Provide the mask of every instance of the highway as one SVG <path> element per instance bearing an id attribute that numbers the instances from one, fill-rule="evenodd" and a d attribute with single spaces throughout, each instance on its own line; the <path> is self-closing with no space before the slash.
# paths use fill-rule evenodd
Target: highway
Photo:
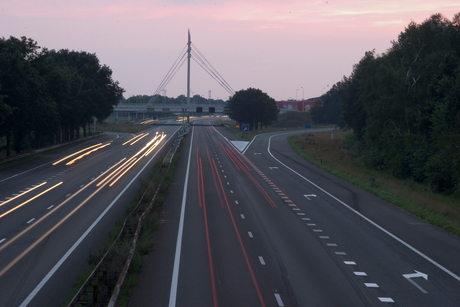
<path id="1" fill-rule="evenodd" d="M 123 215 L 126 207 L 137 193 L 141 179 L 146 179 L 159 159 L 167 153 L 179 127 L 175 126 L 159 127 L 146 129 L 140 134 L 114 133 L 107 133 L 103 136 L 84 142 L 69 149 L 1 170 L 0 175 L 0 306 L 58 306 L 67 299 L 74 282 L 87 266 L 90 253 L 98 251 L 103 245 L 116 221 Z"/>
<path id="2" fill-rule="evenodd" d="M 234 145 L 235 137 L 224 127 L 194 126 L 186 137 L 179 165 L 162 213 L 162 223 L 154 237 L 154 248 L 146 258 L 129 306 L 425 306 L 460 306 L 460 239 L 384 201 L 309 164 L 293 152 L 286 139 L 289 135 L 306 131 L 262 134 L 256 137 L 241 154 Z M 195 122 L 206 124 L 210 119 Z"/>

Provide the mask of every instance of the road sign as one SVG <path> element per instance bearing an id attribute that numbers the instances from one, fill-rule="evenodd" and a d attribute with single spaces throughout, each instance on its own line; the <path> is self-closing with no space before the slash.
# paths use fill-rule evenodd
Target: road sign
<path id="1" fill-rule="evenodd" d="M 249 124 L 245 123 L 243 123 L 242 126 L 242 131 L 244 132 L 248 132 L 249 130 Z"/>
<path id="2" fill-rule="evenodd" d="M 307 124 L 306 126 L 305 124 L 305 129 L 310 129 L 311 127 L 311 125 Z"/>

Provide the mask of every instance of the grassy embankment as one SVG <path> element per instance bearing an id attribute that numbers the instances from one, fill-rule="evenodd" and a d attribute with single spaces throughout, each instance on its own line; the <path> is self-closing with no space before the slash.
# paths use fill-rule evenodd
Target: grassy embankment
<path id="1" fill-rule="evenodd" d="M 304 159 L 336 176 L 345 180 L 423 219 L 460 237 L 460 201 L 452 197 L 432 193 L 428 186 L 409 181 L 397 179 L 383 172 L 366 168 L 360 160 L 350 154 L 346 144 L 346 135 L 351 132 L 336 131 L 332 132 L 318 132 L 293 136 L 289 138 L 290 146 Z M 335 139 L 331 140 L 331 133 L 335 134 Z"/>

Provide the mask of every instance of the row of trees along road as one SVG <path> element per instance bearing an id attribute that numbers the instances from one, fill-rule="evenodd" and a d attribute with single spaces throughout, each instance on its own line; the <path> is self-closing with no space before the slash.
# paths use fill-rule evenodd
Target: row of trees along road
<path id="1" fill-rule="evenodd" d="M 366 52 L 358 64 L 354 65 L 351 75 L 342 79 L 323 97 L 323 104 L 313 112 L 313 119 L 318 122 L 339 123 L 341 127 L 353 129 L 353 137 L 348 141 L 369 167 L 385 170 L 397 177 L 428 184 L 433 191 L 460 196 L 460 12 L 451 21 L 439 14 L 435 14 L 420 24 L 411 22 L 399 36 L 386 53 L 378 55 L 373 51 Z M 326 115 L 332 109 L 341 110 L 339 116 L 333 112 Z"/>
<path id="2" fill-rule="evenodd" d="M 10 156 L 12 148 L 17 154 L 25 150 L 47 146 L 80 138 L 80 128 L 85 137 L 87 133 L 86 129 L 95 117 L 100 121 L 108 117 L 121 98 L 124 91 L 112 77 L 112 71 L 107 65 L 101 65 L 96 55 L 85 52 L 62 50 L 57 51 L 39 47 L 35 41 L 25 37 L 17 38 L 0 38 L 0 138 L 6 139 L 6 155 Z"/>
<path id="3" fill-rule="evenodd" d="M 246 122 L 249 126 L 249 130 L 258 129 L 271 124 L 277 121 L 279 111 L 276 104 L 275 100 L 259 89 L 249 88 L 246 90 L 241 90 L 236 92 L 229 100 L 228 104 L 227 104 L 225 113 L 232 119 L 236 121 L 240 125 Z"/>

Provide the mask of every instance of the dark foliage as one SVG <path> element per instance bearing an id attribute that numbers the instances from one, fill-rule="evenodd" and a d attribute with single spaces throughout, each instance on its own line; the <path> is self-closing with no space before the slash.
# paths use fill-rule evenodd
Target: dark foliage
<path id="1" fill-rule="evenodd" d="M 107 118 L 121 98 L 124 91 L 111 77 L 112 71 L 108 66 L 100 64 L 95 54 L 64 50 L 57 51 L 42 49 L 31 39 L 24 37 L 18 39 L 12 36 L 8 39 L 0 38 L 0 137 L 6 137 L 6 155 L 10 155 L 12 148 L 18 153 L 24 150 L 46 146 L 79 138 L 81 126 L 86 136 L 86 126 L 96 117 L 99 121 Z"/>
<path id="2" fill-rule="evenodd" d="M 370 167 L 386 170 L 397 177 L 426 183 L 436 192 L 460 195 L 460 13 L 451 21 L 436 13 L 420 24 L 410 23 L 386 53 L 377 56 L 374 51 L 366 52 L 360 62 L 354 66 L 352 74 L 341 81 L 335 86 L 342 103 L 341 127 L 352 128 L 365 161 Z M 315 120 L 322 119 L 318 115 Z"/>

